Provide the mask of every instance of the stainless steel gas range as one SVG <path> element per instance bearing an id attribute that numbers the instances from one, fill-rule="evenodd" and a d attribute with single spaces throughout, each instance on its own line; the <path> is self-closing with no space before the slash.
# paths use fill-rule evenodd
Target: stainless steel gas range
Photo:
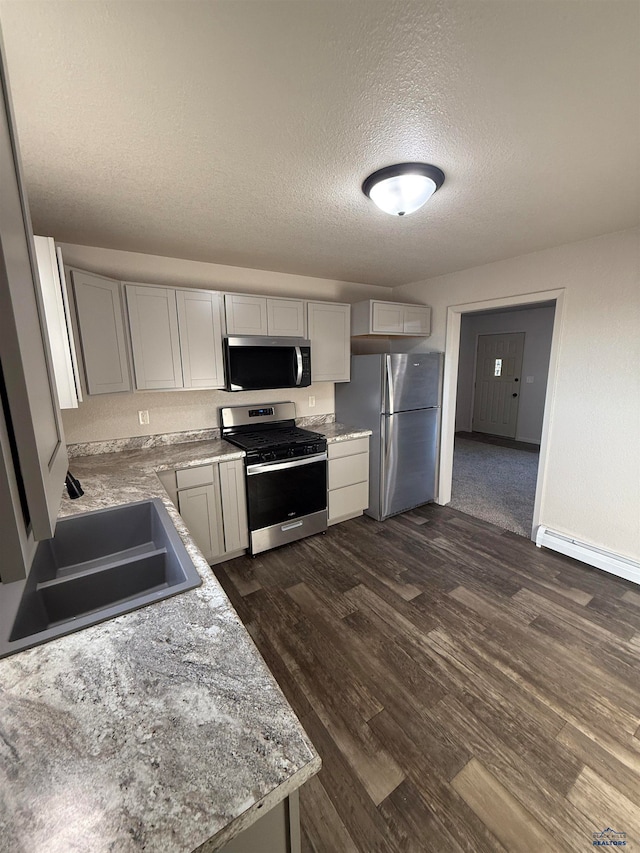
<path id="1" fill-rule="evenodd" d="M 327 445 L 324 436 L 295 426 L 295 404 L 290 402 L 259 405 L 225 407 L 220 410 L 222 438 L 246 451 L 245 465 L 250 542 L 250 554 L 256 554 L 327 529 Z"/>

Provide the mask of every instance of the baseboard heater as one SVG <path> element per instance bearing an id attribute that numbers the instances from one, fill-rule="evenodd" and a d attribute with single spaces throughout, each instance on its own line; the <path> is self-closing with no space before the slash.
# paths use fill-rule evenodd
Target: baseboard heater
<path id="1" fill-rule="evenodd" d="M 636 583 L 640 585 L 640 563 L 629 558 L 618 555 L 612 552 L 571 538 L 541 525 L 537 529 L 535 542 L 537 546 L 551 549 L 608 572 Z"/>

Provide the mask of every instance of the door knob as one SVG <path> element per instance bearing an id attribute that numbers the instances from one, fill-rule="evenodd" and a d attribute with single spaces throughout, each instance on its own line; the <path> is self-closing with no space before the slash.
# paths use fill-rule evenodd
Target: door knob
<path id="1" fill-rule="evenodd" d="M 512 395 L 513 398 L 514 396 L 514 398 L 518 396 L 518 395 L 515 391 Z"/>

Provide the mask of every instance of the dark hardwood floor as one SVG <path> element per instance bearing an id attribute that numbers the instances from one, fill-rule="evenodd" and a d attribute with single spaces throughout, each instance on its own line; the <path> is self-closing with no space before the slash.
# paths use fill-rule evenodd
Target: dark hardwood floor
<path id="1" fill-rule="evenodd" d="M 431 851 L 578 851 L 592 848 L 593 834 L 609 828 L 626 833 L 627 849 L 640 849 L 640 588 L 630 583 L 536 547 L 527 540 L 450 509 L 430 505 L 380 523 L 364 517 L 332 527 L 327 533 L 254 558 L 238 558 L 214 569 L 321 756 L 324 768 L 300 791 L 304 853 L 384 853 Z"/>

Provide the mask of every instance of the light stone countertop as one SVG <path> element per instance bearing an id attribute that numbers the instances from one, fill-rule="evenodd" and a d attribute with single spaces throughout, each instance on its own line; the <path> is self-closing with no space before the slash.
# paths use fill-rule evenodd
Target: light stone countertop
<path id="1" fill-rule="evenodd" d="M 0 851 L 15 853 L 108 853 L 214 851 L 318 772 L 321 760 L 156 476 L 155 471 L 243 457 L 243 452 L 219 439 L 78 458 L 71 461 L 71 471 L 80 479 L 86 495 L 73 503 L 64 497 L 61 516 L 153 497 L 161 497 L 203 581 L 201 587 L 0 660 Z"/>
<path id="2" fill-rule="evenodd" d="M 317 431 L 326 437 L 328 443 L 332 443 L 370 436 L 372 431 L 366 428 L 356 428 L 338 423 L 330 423 L 319 426 L 310 427 L 312 431 Z"/>

